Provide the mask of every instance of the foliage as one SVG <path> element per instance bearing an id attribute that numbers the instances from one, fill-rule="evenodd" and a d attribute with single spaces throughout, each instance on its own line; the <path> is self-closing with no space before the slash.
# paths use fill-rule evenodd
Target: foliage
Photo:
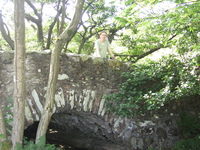
<path id="1" fill-rule="evenodd" d="M 156 110 L 160 108 L 165 104 L 171 102 L 169 101 L 174 101 L 174 103 L 181 100 L 186 100 L 192 96 L 199 95 L 200 91 L 199 80 L 197 77 L 197 75 L 192 73 L 194 66 L 191 62 L 191 59 L 186 61 L 182 61 L 178 59 L 173 56 L 168 57 L 170 58 L 164 58 L 157 62 L 151 61 L 147 64 L 135 64 L 133 67 L 133 71 L 131 72 L 122 73 L 122 77 L 126 80 L 120 85 L 119 92 L 106 96 L 106 103 L 109 110 L 116 113 L 117 115 L 124 116 L 134 116 L 138 114 L 142 114 L 150 110 Z"/>
<path id="2" fill-rule="evenodd" d="M 132 55 L 132 61 L 136 61 L 162 48 L 170 48 L 177 51 L 181 54 L 183 54 L 188 51 L 198 51 L 200 47 L 199 42 L 199 34 L 200 26 L 199 28 L 200 13 L 199 9 L 200 5 L 200 1 L 180 0 L 171 0 L 167 1 L 153 0 L 136 1 L 132 0 L 126 0 L 124 6 L 121 0 L 109 2 L 105 1 L 97 1 L 89 0 L 85 2 L 82 20 L 78 29 L 77 27 L 77 36 L 73 38 L 73 41 L 69 43 L 70 48 L 70 52 L 90 54 L 93 49 L 94 40 L 98 32 L 102 30 L 112 31 L 111 30 L 117 31 L 111 37 L 119 46 L 123 46 L 127 48 L 126 52 L 122 52 L 121 55 Z M 62 4 L 57 1 L 47 0 L 35 0 L 31 2 L 35 9 L 35 12 L 29 7 L 25 7 L 26 13 L 30 13 L 31 17 L 26 15 L 29 19 L 26 23 L 26 48 L 33 50 L 42 50 L 42 44 L 38 40 L 37 33 L 38 35 L 38 27 L 39 23 L 43 32 L 43 36 L 39 36 L 46 46 L 45 48 L 51 49 L 56 37 L 60 23 L 61 15 L 60 11 Z M 6 25 L 6 29 L 10 34 L 13 39 L 13 19 L 11 11 L 4 11 L 5 7 L 2 10 L 3 18 Z M 65 26 L 68 24 L 71 17 L 69 14 L 74 1 L 66 1 L 66 11 Z M 0 49 L 8 49 L 9 45 L 0 36 L 1 42 Z M 39 20 L 37 15 L 41 15 L 41 20 Z M 51 28 L 52 26 L 52 33 L 49 35 Z M 34 19 L 37 23 L 35 25 Z M 48 10 L 44 9 L 48 7 Z M 50 9 L 51 13 L 48 13 Z"/>
<path id="3" fill-rule="evenodd" d="M 12 97 L 10 97 L 7 99 L 8 105 L 3 109 L 7 112 L 4 114 L 5 123 L 6 125 L 6 129 L 8 133 L 11 133 L 12 129 L 12 125 L 11 127 L 10 123 L 13 122 L 13 113 L 11 111 L 13 108 L 13 101 Z"/>
<path id="4" fill-rule="evenodd" d="M 137 57 L 135 59 L 140 59 L 144 57 L 138 57 L 138 56 L 146 54 L 148 55 L 154 52 L 154 49 L 159 50 L 162 48 L 171 48 L 182 54 L 189 51 L 198 51 L 200 46 L 199 43 L 199 29 L 200 10 L 199 12 L 200 2 L 198 1 L 188 1 L 184 3 L 184 1 L 156 1 L 146 0 L 144 1 L 137 1 L 136 0 L 134 4 L 133 1 L 127 1 L 127 7 L 122 14 L 115 17 L 115 21 L 117 25 L 126 27 L 125 28 L 124 32 L 120 34 L 120 39 L 122 46 L 126 46 L 129 50 L 128 53 Z"/>
<path id="5" fill-rule="evenodd" d="M 183 134 L 184 138 L 190 138 L 194 135 L 198 133 L 199 133 L 200 125 L 195 117 L 191 115 L 189 115 L 184 112 L 183 111 L 180 115 L 180 120 L 178 121 L 178 125 L 180 130 Z"/>
<path id="6" fill-rule="evenodd" d="M 12 102 L 13 104 L 13 100 L 11 97 L 6 101 L 10 104 L 8 106 L 4 108 L 7 112 L 6 116 L 7 114 L 7 117 L 5 117 L 5 121 L 8 125 L 9 124 L 13 121 L 13 113 L 9 110 L 12 110 L 13 106 Z M 8 118 L 8 116 L 9 116 L 9 117 Z"/>
<path id="7" fill-rule="evenodd" d="M 200 148 L 200 135 L 195 136 L 194 138 L 182 140 L 176 143 L 176 146 L 172 149 L 175 150 L 199 150 Z"/>
<path id="8" fill-rule="evenodd" d="M 15 150 L 60 150 L 60 148 L 56 148 L 55 145 L 50 144 L 46 144 L 46 141 L 45 136 L 41 136 L 43 137 L 40 137 L 39 142 L 36 144 L 35 145 L 33 141 L 30 141 L 24 140 L 24 145 L 18 144 L 16 145 Z"/>
<path id="9" fill-rule="evenodd" d="M 9 47 L 8 43 L 6 43 L 4 39 L 3 40 L 3 36 L 2 38 L 0 34 L 0 50 L 7 50 L 8 46 Z"/>
<path id="10" fill-rule="evenodd" d="M 11 142 L 7 140 L 2 141 L 4 142 L 0 142 L 0 150 L 11 150 L 12 146 L 11 147 Z M 2 138 L 1 136 L 0 139 Z"/>
<path id="11" fill-rule="evenodd" d="M 178 125 L 180 130 L 184 137 L 184 139 L 177 142 L 173 150 L 190 150 L 188 149 L 195 150 L 199 150 L 200 148 L 200 135 L 199 133 L 200 129 L 200 125 L 196 118 L 194 116 L 186 114 L 185 112 L 184 112 L 180 114 L 180 120 L 178 121 Z"/>
<path id="12" fill-rule="evenodd" d="M 20 143 L 16 144 L 15 150 L 61 150 L 61 148 L 56 148 L 55 145 L 51 144 L 46 144 L 45 136 L 43 136 L 38 140 L 40 141 L 36 144 L 34 144 L 34 141 L 27 141 L 25 138 L 24 141 L 23 145 L 19 144 Z M 0 142 L 0 149 L 3 150 L 11 150 L 12 148 L 12 146 L 11 141 L 5 140 L 2 142 Z M 0 139 L 4 137 L 3 136 L 1 137 L 0 138 Z"/>
<path id="13" fill-rule="evenodd" d="M 28 50 L 32 50 L 51 49 L 54 42 L 57 37 L 59 28 L 61 25 L 61 11 L 62 5 L 61 1 L 43 0 L 33 0 L 35 1 L 30 1 L 26 3 L 26 16 L 25 14 L 26 20 L 26 47 Z M 77 29 L 78 39 L 77 37 L 73 38 L 73 41 L 69 43 L 70 48 L 65 51 L 66 52 L 81 53 L 90 54 L 93 50 L 94 39 L 96 35 L 99 31 L 113 29 L 113 24 L 112 19 L 116 14 L 118 10 L 116 10 L 117 5 L 114 1 L 110 4 L 105 4 L 104 0 L 95 1 L 93 0 L 85 1 L 82 20 L 79 25 Z M 71 19 L 72 15 L 72 11 L 71 11 L 75 1 L 66 1 L 65 5 L 66 9 L 66 13 L 64 26 L 66 27 L 69 23 Z M 8 24 L 7 19 L 13 14 L 8 14 L 4 9 L 2 14 L 7 18 L 3 20 L 7 26 L 7 30 L 12 33 L 13 33 L 12 27 L 14 22 L 11 19 Z M 10 49 L 8 43 L 7 45 L 3 44 L 7 42 L 0 36 L 1 42 L 0 49 Z M 80 51 L 76 49 L 80 47 Z"/>
<path id="14" fill-rule="evenodd" d="M 116 6 L 114 5 L 106 5 L 104 0 L 95 1 L 91 0 L 85 3 L 85 8 L 81 23 L 76 35 L 72 40 L 72 42 L 68 45 L 70 46 L 70 50 L 76 53 L 92 54 L 90 53 L 94 52 L 94 42 L 96 38 L 95 36 L 97 36 L 100 31 L 105 30 L 107 31 L 112 29 L 114 28 L 115 29 L 112 21 L 109 21 L 116 15 L 117 11 Z"/>

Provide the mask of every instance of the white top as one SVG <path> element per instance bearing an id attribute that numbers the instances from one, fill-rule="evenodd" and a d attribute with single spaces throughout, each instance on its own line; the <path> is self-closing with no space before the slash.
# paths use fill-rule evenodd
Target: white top
<path id="1" fill-rule="evenodd" d="M 107 38 L 103 43 L 99 40 L 101 39 L 99 39 L 95 41 L 95 46 L 96 52 L 98 48 L 99 49 L 100 57 L 106 58 L 108 49 L 110 46 L 110 44 Z"/>

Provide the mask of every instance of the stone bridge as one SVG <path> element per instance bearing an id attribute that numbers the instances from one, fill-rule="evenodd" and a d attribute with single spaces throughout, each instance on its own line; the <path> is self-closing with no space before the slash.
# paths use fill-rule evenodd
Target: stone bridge
<path id="1" fill-rule="evenodd" d="M 167 115 L 163 113 L 150 118 L 122 118 L 106 111 L 104 95 L 118 91 L 118 85 L 122 82 L 121 73 L 124 72 L 130 71 L 130 65 L 116 60 L 108 60 L 101 58 L 93 58 L 87 55 L 67 54 L 62 53 L 61 56 L 61 61 L 60 72 L 58 76 L 57 91 L 55 97 L 54 115 L 53 116 L 49 128 L 52 134 L 48 134 L 52 139 L 61 141 L 65 143 L 67 142 L 77 147 L 94 150 L 143 150 L 153 147 L 157 149 L 169 149 L 173 146 L 175 141 L 179 138 L 178 133 L 178 129 L 176 123 L 176 117 Z M 26 56 L 26 108 L 25 106 L 26 127 L 31 126 L 35 122 L 39 121 L 43 108 L 49 72 L 50 56 L 50 52 L 33 52 L 29 51 Z M 0 93 L 1 105 L 7 118 L 11 117 L 9 112 L 4 108 L 11 108 L 12 104 L 13 94 L 14 89 L 13 80 L 14 69 L 13 64 L 14 53 L 9 51 L 10 52 L 0 51 Z"/>

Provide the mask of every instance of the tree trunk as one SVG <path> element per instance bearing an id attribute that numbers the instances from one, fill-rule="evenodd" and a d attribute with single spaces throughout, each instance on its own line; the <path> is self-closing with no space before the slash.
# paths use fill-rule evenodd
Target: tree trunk
<path id="1" fill-rule="evenodd" d="M 0 30 L 3 37 L 9 45 L 13 51 L 14 49 L 14 41 L 11 39 L 8 28 L 7 28 L 5 29 L 4 26 L 8 27 L 6 25 L 3 21 L 1 9 L 0 11 Z M 7 29 L 7 33 L 6 30 Z"/>
<path id="2" fill-rule="evenodd" d="M 60 54 L 63 47 L 65 43 L 69 41 L 74 32 L 76 32 L 78 24 L 80 20 L 82 15 L 82 11 L 84 2 L 84 0 L 77 0 L 75 11 L 74 15 L 72 20 L 68 26 L 63 32 L 57 39 L 55 43 L 54 47 L 52 51 L 51 57 L 50 70 L 48 83 L 47 88 L 46 99 L 44 107 L 40 120 L 36 136 L 36 144 L 39 140 L 39 138 L 46 134 L 51 117 L 53 113 L 54 100 L 55 96 L 57 79 L 59 71 L 60 61 Z"/>
<path id="3" fill-rule="evenodd" d="M 65 21 L 66 9 L 65 5 L 66 1 L 64 0 L 62 0 L 62 11 L 61 22 L 61 26 L 59 30 L 59 34 L 61 34 L 63 32 L 64 28 Z"/>
<path id="4" fill-rule="evenodd" d="M 22 143 L 24 131 L 25 111 L 25 67 L 24 62 L 25 64 L 25 30 L 24 11 L 24 0 L 14 0 L 14 6 L 15 36 L 15 45 L 14 64 L 14 99 L 13 118 L 12 139 L 13 149 L 17 143 Z"/>
<path id="5" fill-rule="evenodd" d="M 65 46 L 63 51 L 66 53 L 67 53 L 67 50 L 69 43 L 74 36 L 76 35 L 77 31 L 72 34 L 74 35 L 71 35 L 70 40 L 69 38 L 68 42 L 65 43 Z M 78 28 L 81 26 L 79 24 Z M 79 29 L 77 29 L 77 30 L 78 30 Z"/>
<path id="6" fill-rule="evenodd" d="M 81 54 L 81 52 L 83 48 L 84 44 L 85 46 L 86 41 L 87 41 L 95 34 L 91 33 L 87 38 L 84 34 L 81 42 L 81 44 L 79 46 L 78 50 L 78 54 Z"/>
<path id="7" fill-rule="evenodd" d="M 35 6 L 34 6 L 30 0 L 25 0 L 26 3 L 31 7 L 34 12 L 34 14 L 38 17 L 36 18 L 34 17 L 29 14 L 30 15 L 26 14 L 25 17 L 26 19 L 31 21 L 37 25 L 37 36 L 39 44 L 42 48 L 42 49 L 46 48 L 44 46 L 44 42 L 43 29 L 42 20 L 42 16 L 43 4 L 39 13 L 38 11 Z"/>
<path id="8" fill-rule="evenodd" d="M 44 41 L 43 32 L 43 28 L 42 21 L 39 21 L 41 22 L 37 24 L 38 29 L 37 34 L 39 45 L 43 48 L 41 49 L 42 51 L 45 47 L 44 46 Z"/>
<path id="9" fill-rule="evenodd" d="M 6 128 L 4 119 L 1 107 L 0 105 L 0 135 L 3 135 L 3 138 L 0 138 L 0 142 L 4 141 L 6 138 L 7 137 L 6 132 Z"/>
<path id="10" fill-rule="evenodd" d="M 81 54 L 81 50 L 82 50 L 84 45 L 86 41 L 84 40 L 82 40 L 81 44 L 79 46 L 78 50 L 78 54 Z"/>
<path id="11" fill-rule="evenodd" d="M 54 20 L 49 27 L 47 39 L 47 43 L 45 49 L 50 49 L 51 41 L 52 38 L 51 37 L 53 30 L 54 27 L 56 23 L 57 22 L 60 15 L 62 11 L 60 10 L 62 9 L 58 10 L 57 9 L 57 13 L 54 19 Z"/>

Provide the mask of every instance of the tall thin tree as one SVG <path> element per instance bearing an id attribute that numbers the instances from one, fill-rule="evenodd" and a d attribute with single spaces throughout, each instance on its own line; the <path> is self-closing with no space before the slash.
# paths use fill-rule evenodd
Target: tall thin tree
<path id="1" fill-rule="evenodd" d="M 2 111 L 1 106 L 0 104 L 0 135 L 3 135 L 3 138 L 0 138 L 0 143 L 5 140 L 7 135 L 6 134 L 6 130 L 5 123 Z"/>
<path id="2" fill-rule="evenodd" d="M 12 139 L 13 149 L 17 143 L 22 143 L 24 131 L 25 113 L 25 32 L 24 9 L 24 0 L 14 0 L 14 14 L 15 34 L 15 41 L 14 66 L 14 99 L 13 118 L 12 138 Z"/>
<path id="3" fill-rule="evenodd" d="M 55 102 L 54 98 L 55 99 L 56 86 L 60 65 L 60 55 L 61 51 L 66 43 L 66 42 L 70 42 L 69 41 L 73 35 L 74 31 L 75 33 L 77 29 L 77 27 L 81 19 L 84 0 L 77 0 L 76 3 L 75 10 L 73 18 L 70 23 L 66 28 L 58 37 L 56 41 L 51 55 L 50 70 L 47 88 L 47 90 L 44 108 L 40 120 L 37 132 L 36 138 L 36 142 L 38 142 L 40 137 L 41 137 L 46 134 L 47 129 L 52 115 L 53 113 L 53 107 Z"/>

